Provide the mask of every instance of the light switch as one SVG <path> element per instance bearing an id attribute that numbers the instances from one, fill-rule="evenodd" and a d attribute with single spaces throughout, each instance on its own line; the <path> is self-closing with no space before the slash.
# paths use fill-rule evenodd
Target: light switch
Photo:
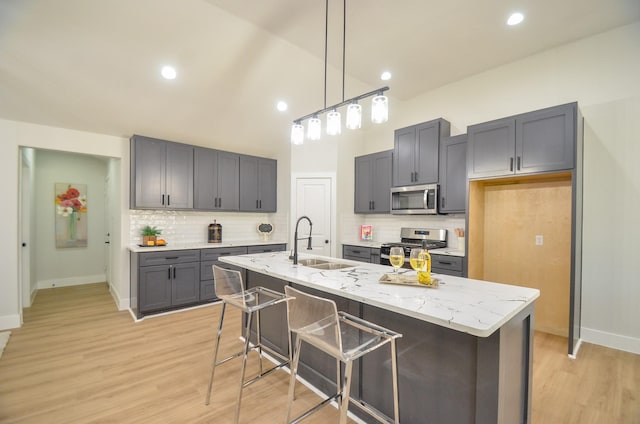
<path id="1" fill-rule="evenodd" d="M 539 246 L 542 246 L 543 244 L 543 235 L 536 235 L 535 238 L 535 244 Z"/>

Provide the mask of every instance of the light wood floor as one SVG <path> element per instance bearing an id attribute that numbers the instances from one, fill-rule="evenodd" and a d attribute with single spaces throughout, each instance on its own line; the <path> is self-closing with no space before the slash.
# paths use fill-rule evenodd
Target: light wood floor
<path id="1" fill-rule="evenodd" d="M 127 312 L 118 312 L 105 284 L 40 290 L 33 306 L 25 312 L 23 327 L 13 331 L 0 362 L 0 423 L 232 423 L 237 385 L 239 360 L 217 368 L 211 405 L 204 405 L 215 331 L 220 311 L 219 305 L 153 318 L 135 324 Z M 536 333 L 534 355 L 533 424 L 560 423 L 640 423 L 640 356 L 586 344 L 580 350 L 578 360 L 567 359 L 565 338 Z M 240 420 L 244 423 L 281 423 L 284 419 L 289 374 L 279 371 L 245 389 Z M 230 313 L 223 332 L 222 356 L 238 349 L 239 313 Z M 317 396 L 300 385 L 294 412 L 304 409 L 317 401 Z M 305 423 L 331 423 L 337 420 L 337 410 L 327 406 Z"/>

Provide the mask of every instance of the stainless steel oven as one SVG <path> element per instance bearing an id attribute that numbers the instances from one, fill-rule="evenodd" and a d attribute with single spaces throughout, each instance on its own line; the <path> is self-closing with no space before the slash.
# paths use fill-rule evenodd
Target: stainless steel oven
<path id="1" fill-rule="evenodd" d="M 411 268 L 409 263 L 410 251 L 414 248 L 435 249 L 447 247 L 447 229 L 413 228 L 405 228 L 401 228 L 401 238 L 400 242 L 389 242 L 381 244 L 380 264 L 391 266 L 389 259 L 389 254 L 391 247 L 398 246 L 403 248 L 405 257 L 404 268 Z"/>

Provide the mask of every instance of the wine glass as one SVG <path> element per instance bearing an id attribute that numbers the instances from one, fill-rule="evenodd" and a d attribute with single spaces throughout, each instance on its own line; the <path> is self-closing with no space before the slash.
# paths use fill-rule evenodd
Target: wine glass
<path id="1" fill-rule="evenodd" d="M 421 248 L 415 248 L 411 249 L 410 256 L 410 264 L 412 268 L 416 271 L 424 271 L 426 264 L 426 259 L 425 250 Z"/>
<path id="2" fill-rule="evenodd" d="M 404 249 L 401 247 L 391 247 L 389 255 L 389 260 L 394 269 L 394 273 L 397 273 L 399 268 L 403 266 L 404 260 Z"/>

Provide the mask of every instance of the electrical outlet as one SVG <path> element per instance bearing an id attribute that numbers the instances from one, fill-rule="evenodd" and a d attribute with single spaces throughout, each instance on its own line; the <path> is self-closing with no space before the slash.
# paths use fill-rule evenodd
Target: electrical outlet
<path id="1" fill-rule="evenodd" d="M 543 244 L 543 235 L 536 235 L 535 238 L 535 244 L 538 246 L 542 246 Z"/>

